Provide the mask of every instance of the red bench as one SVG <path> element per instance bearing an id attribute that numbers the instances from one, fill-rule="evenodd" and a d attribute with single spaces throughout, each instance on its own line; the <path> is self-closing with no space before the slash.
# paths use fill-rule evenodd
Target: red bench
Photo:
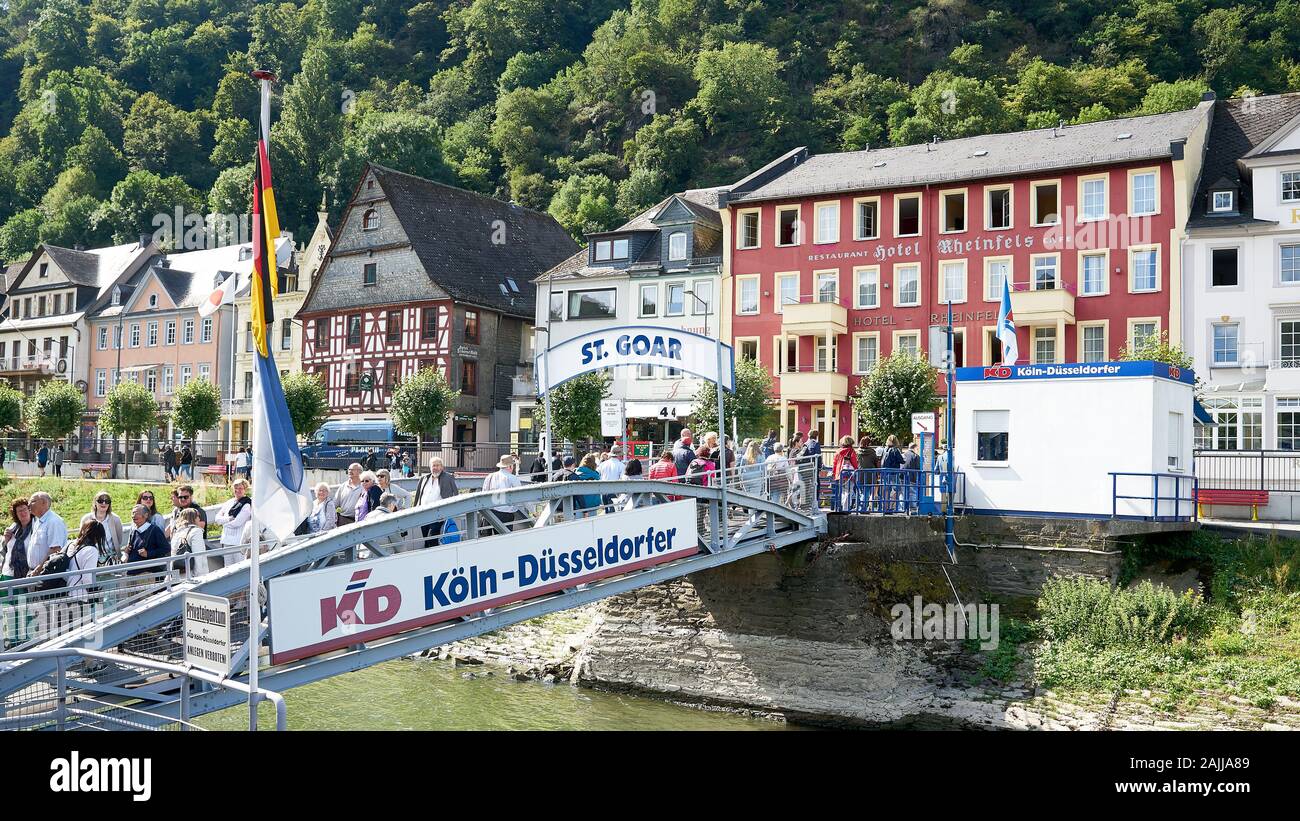
<path id="1" fill-rule="evenodd" d="M 1258 521 L 1258 505 L 1266 505 L 1269 500 L 1269 492 L 1262 490 L 1208 489 L 1199 489 L 1197 495 L 1198 506 L 1205 505 L 1251 506 L 1251 521 Z"/>
<path id="2" fill-rule="evenodd" d="M 201 473 L 209 482 L 219 478 L 223 484 L 228 482 L 228 476 L 226 466 L 214 464 L 203 467 Z"/>
<path id="3" fill-rule="evenodd" d="M 84 464 L 79 466 L 84 479 L 108 479 L 111 472 L 111 466 L 108 464 Z"/>

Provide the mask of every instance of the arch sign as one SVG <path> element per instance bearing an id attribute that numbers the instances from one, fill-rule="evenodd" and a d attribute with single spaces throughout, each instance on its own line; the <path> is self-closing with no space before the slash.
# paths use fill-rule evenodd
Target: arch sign
<path id="1" fill-rule="evenodd" d="M 691 332 L 658 326 L 621 326 L 593 331 L 564 341 L 535 357 L 535 370 L 539 394 L 584 373 L 612 367 L 646 365 L 677 369 L 723 385 L 724 389 L 734 392 L 734 349 L 730 346 L 722 344 L 722 374 L 718 373 L 718 340 Z"/>

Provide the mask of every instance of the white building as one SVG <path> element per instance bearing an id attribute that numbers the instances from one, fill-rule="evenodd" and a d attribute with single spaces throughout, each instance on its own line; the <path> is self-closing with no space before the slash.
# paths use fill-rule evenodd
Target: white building
<path id="1" fill-rule="evenodd" d="M 1215 106 L 1202 179 L 1189 221 L 1183 249 L 1185 277 L 1184 304 L 1188 306 L 1182 344 L 1194 357 L 1196 372 L 1205 383 L 1201 400 L 1217 424 L 1197 426 L 1196 447 L 1217 450 L 1300 450 L 1300 93 L 1219 101 Z"/>
<path id="2" fill-rule="evenodd" d="M 588 235 L 588 246 L 534 281 L 537 287 L 536 351 L 546 348 L 548 333 L 552 346 L 606 326 L 645 325 L 685 330 L 716 338 L 720 332 L 721 223 L 717 209 L 717 189 L 700 189 L 672 195 L 617 229 Z M 610 398 L 623 399 L 631 439 L 658 444 L 675 440 L 692 408 L 702 380 L 687 373 L 649 366 L 614 369 Z M 533 422 L 533 411 L 538 402 L 532 381 L 516 379 L 511 424 L 522 445 L 538 441 Z"/>
<path id="3" fill-rule="evenodd" d="M 1194 511 L 1192 449 L 1193 373 L 1156 362 L 1103 362 L 958 369 L 955 400 L 956 430 L 955 468 L 964 474 L 967 507 L 986 513 L 1190 518 Z"/>

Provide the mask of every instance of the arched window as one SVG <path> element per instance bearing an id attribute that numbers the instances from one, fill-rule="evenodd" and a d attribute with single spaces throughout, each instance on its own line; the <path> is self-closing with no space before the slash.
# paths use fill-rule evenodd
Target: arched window
<path id="1" fill-rule="evenodd" d="M 379 226 L 379 217 L 376 209 L 368 209 L 363 216 L 363 230 L 376 230 Z"/>

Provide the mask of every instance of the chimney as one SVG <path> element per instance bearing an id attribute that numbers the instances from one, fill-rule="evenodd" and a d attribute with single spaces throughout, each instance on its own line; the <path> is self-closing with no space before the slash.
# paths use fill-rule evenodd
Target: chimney
<path id="1" fill-rule="evenodd" d="M 141 249 L 147 248 L 152 240 L 152 234 L 142 232 L 139 236 L 139 244 Z"/>

